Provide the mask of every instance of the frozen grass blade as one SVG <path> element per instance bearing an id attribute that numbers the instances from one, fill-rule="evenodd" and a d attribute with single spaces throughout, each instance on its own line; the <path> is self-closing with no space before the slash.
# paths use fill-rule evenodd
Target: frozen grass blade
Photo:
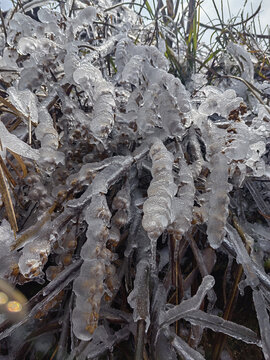
<path id="1" fill-rule="evenodd" d="M 197 292 L 193 297 L 188 300 L 183 300 L 180 304 L 173 307 L 173 308 L 166 311 L 160 314 L 159 324 L 162 326 L 168 325 L 182 318 L 192 310 L 197 310 L 200 306 L 204 298 L 207 293 L 214 285 L 214 279 L 210 274 L 204 277 L 202 282 Z"/>
<path id="2" fill-rule="evenodd" d="M 197 360 L 204 360 L 205 358 L 197 351 L 192 348 L 183 340 L 178 336 L 172 333 L 171 333 L 167 335 L 170 338 L 172 346 L 173 346 L 180 356 L 184 358 L 184 359 Z"/>
<path id="3" fill-rule="evenodd" d="M 192 324 L 201 326 L 209 328 L 216 332 L 222 332 L 237 339 L 245 342 L 249 344 L 255 344 L 260 346 L 260 341 L 257 336 L 255 332 L 243 326 L 230 321 L 225 320 L 215 315 L 207 314 L 200 310 L 196 310 L 184 315 L 184 319 L 191 322 Z"/>
<path id="4" fill-rule="evenodd" d="M 263 353 L 264 353 L 265 360 L 269 360 L 270 358 L 270 327 L 269 316 L 267 310 L 266 303 L 263 295 L 261 291 L 259 290 L 253 290 L 253 299 L 257 315 L 259 325 L 262 344 Z"/>

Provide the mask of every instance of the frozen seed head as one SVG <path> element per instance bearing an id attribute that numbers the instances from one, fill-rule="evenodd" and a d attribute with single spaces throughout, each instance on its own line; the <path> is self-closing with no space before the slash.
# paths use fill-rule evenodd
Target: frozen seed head
<path id="1" fill-rule="evenodd" d="M 128 221 L 128 215 L 126 211 L 124 210 L 118 210 L 116 214 L 115 214 L 113 218 L 113 222 L 120 228 L 124 226 Z"/>
<path id="2" fill-rule="evenodd" d="M 61 261 L 64 266 L 67 266 L 71 264 L 72 260 L 72 254 L 66 254 L 61 257 Z"/>
<path id="3" fill-rule="evenodd" d="M 71 250 L 75 249 L 77 245 L 77 242 L 74 238 L 73 240 L 69 240 L 66 244 L 67 249 Z"/>

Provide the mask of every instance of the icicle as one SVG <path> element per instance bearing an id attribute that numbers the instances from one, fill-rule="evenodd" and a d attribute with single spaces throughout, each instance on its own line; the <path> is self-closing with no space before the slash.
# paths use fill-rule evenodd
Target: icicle
<path id="1" fill-rule="evenodd" d="M 115 108 L 114 91 L 113 87 L 108 85 L 108 83 L 104 81 L 96 85 L 96 87 L 93 100 L 94 101 L 93 118 L 92 122 L 90 124 L 90 128 L 96 138 L 103 142 L 106 140 L 111 131 L 114 124 L 114 112 Z"/>
<path id="2" fill-rule="evenodd" d="M 219 153 L 212 156 L 211 161 L 211 173 L 209 177 L 209 190 L 210 188 L 209 206 L 208 221 L 207 230 L 208 240 L 210 245 L 213 249 L 217 249 L 221 244 L 225 235 L 225 225 L 227 220 L 229 200 L 228 192 L 232 189 L 228 182 L 228 171 L 227 158 L 223 154 Z"/>
<path id="3" fill-rule="evenodd" d="M 76 295 L 76 304 L 72 315 L 73 331 L 77 338 L 86 341 L 91 339 L 92 335 L 96 328 L 98 323 L 100 305 L 101 299 L 104 293 L 104 287 L 103 282 L 106 276 L 106 265 L 109 261 L 111 257 L 111 253 L 106 247 L 106 243 L 109 238 L 109 231 L 108 227 L 110 223 L 111 214 L 108 207 L 105 195 L 99 194 L 94 196 L 90 205 L 85 210 L 85 217 L 88 227 L 86 234 L 87 239 L 81 250 L 81 256 L 84 262 L 81 268 L 79 277 L 74 282 L 73 289 Z"/>
<path id="4" fill-rule="evenodd" d="M 119 40 L 119 41 L 117 44 L 115 54 L 115 63 L 117 67 L 117 72 L 118 74 L 122 74 L 122 72 L 125 66 L 128 61 L 128 50 L 132 43 L 130 39 L 127 37 L 122 38 L 124 39 Z"/>
<path id="5" fill-rule="evenodd" d="M 111 131 L 114 123 L 115 98 L 114 90 L 113 86 L 103 79 L 101 72 L 90 63 L 86 61 L 88 59 L 84 59 L 80 64 L 78 68 L 74 71 L 73 76 L 74 81 L 78 84 L 89 94 L 93 101 L 93 109 L 92 120 L 90 123 L 90 128 L 95 138 L 104 143 Z"/>
<path id="6" fill-rule="evenodd" d="M 142 221 L 142 227 L 146 230 L 151 241 L 152 260 L 151 265 L 155 270 L 156 248 L 156 242 L 158 238 L 171 222 L 172 220 L 172 199 L 176 192 L 177 188 L 174 182 L 172 171 L 173 162 L 174 160 L 172 155 L 163 144 L 161 140 L 156 139 L 150 150 L 150 154 L 152 161 L 152 174 L 153 178 L 147 191 L 148 197 L 143 206 L 144 215 Z"/>

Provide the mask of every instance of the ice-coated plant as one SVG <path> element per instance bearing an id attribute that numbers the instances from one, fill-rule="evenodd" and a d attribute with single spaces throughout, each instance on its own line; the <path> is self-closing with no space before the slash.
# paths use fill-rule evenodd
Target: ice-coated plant
<path id="1" fill-rule="evenodd" d="M 19 1 L 14 9 L 2 15 L 0 62 L 0 250 L 0 342 L 1 359 L 149 359 L 234 359 L 234 353 L 243 354 L 250 350 L 259 359 L 270 359 L 270 323 L 269 230 L 269 161 L 270 117 L 268 75 L 264 67 L 269 62 L 267 50 L 259 43 L 238 41 L 234 28 L 228 26 L 229 37 L 212 55 L 213 60 L 206 58 L 203 46 L 198 43 L 198 25 L 194 16 L 200 4 L 193 8 L 189 1 L 189 14 L 183 13 L 181 22 L 176 16 L 178 5 L 169 0 L 163 8 L 159 2 L 154 14 L 147 0 L 143 2 L 154 22 L 146 24 L 132 3 L 122 4 L 112 0 L 92 1 Z M 11 316 L 6 304 L 20 290 L 28 300 L 22 313 L 17 308 L 18 317 Z M 18 287 L 16 291 L 4 286 L 5 282 Z M 251 54 L 252 45 L 256 50 L 256 56 Z"/>

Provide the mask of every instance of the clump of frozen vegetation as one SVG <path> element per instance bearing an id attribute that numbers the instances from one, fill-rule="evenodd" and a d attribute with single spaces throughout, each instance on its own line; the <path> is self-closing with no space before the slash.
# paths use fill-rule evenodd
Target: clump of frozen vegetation
<path id="1" fill-rule="evenodd" d="M 0 326 L 0 339 L 6 341 L 0 350 L 1 359 L 37 358 L 40 344 L 31 340 L 41 335 L 48 347 L 42 350 L 44 359 L 57 351 L 57 359 L 97 359 L 107 353 L 117 360 L 123 346 L 137 358 L 167 359 L 204 359 L 210 343 L 214 360 L 229 354 L 221 345 L 226 335 L 246 344 L 270 360 L 270 328 L 269 321 L 270 300 L 269 251 L 269 152 L 270 124 L 269 89 L 262 71 L 246 46 L 230 41 L 220 53 L 221 68 L 184 65 L 184 54 L 178 51 L 180 47 L 189 51 L 190 42 L 171 37 L 173 18 L 159 34 L 154 23 L 144 27 L 141 17 L 130 8 L 109 0 L 59 2 L 59 7 L 42 6 L 42 2 L 28 2 L 4 15 L 1 35 L 0 82 L 1 121 L 0 126 L 0 168 L 1 216 L 0 233 L 1 255 L 0 271 L 2 279 L 19 286 L 29 300 L 29 313 L 18 323 L 3 322 Z M 238 292 L 238 303 L 249 303 L 251 323 L 246 323 L 234 314 Z M 214 341 L 206 329 L 219 333 Z M 196 56 L 203 58 L 203 48 Z M 241 302 L 245 295 L 250 301 Z"/>

